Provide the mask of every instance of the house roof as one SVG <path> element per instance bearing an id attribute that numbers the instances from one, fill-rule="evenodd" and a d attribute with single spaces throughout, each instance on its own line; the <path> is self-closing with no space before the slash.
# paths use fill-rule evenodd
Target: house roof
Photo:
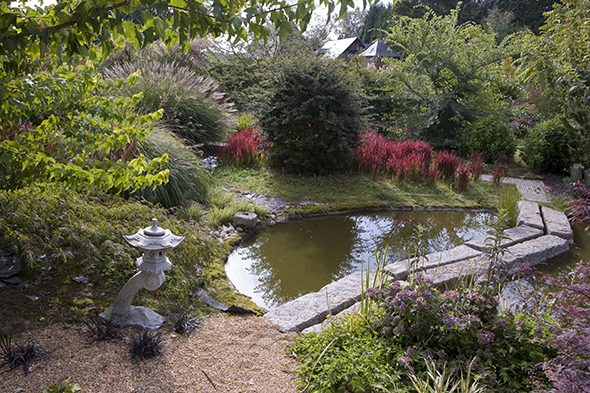
<path id="1" fill-rule="evenodd" d="M 386 43 L 382 40 L 378 40 L 366 50 L 359 56 L 372 57 L 392 57 L 399 58 L 400 54 L 395 51 L 390 49 Z"/>
<path id="2" fill-rule="evenodd" d="M 349 38 L 332 41 L 327 42 L 318 52 L 323 55 L 327 57 L 333 58 L 337 58 L 345 52 L 355 41 L 359 41 L 357 37 L 352 37 L 354 38 Z"/>

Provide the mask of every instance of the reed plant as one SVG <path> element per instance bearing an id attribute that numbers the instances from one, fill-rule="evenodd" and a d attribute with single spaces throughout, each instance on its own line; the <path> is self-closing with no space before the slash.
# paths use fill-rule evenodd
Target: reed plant
<path id="1" fill-rule="evenodd" d="M 210 174 L 206 171 L 199 157 L 193 149 L 183 144 L 181 140 L 171 132 L 163 128 L 154 128 L 151 133 L 146 136 L 143 141 L 137 143 L 137 154 L 143 154 L 147 160 L 167 154 L 168 162 L 164 165 L 164 169 L 170 169 L 169 182 L 155 188 L 145 187 L 136 191 L 135 195 L 140 196 L 153 203 L 167 208 L 177 206 L 181 206 L 188 200 L 193 200 L 203 204 L 208 203 L 208 191 L 211 180 Z"/>

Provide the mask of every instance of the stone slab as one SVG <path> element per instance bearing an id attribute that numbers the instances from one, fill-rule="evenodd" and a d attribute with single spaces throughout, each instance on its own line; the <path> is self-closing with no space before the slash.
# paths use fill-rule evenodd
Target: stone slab
<path id="1" fill-rule="evenodd" d="M 504 255 L 504 260 L 507 269 L 513 273 L 513 268 L 519 263 L 527 263 L 533 266 L 543 263 L 550 259 L 563 254 L 569 250 L 569 244 L 567 240 L 553 235 L 546 235 L 544 236 L 508 247 Z"/>
<path id="2" fill-rule="evenodd" d="M 518 211 L 517 226 L 526 225 L 543 230 L 545 229 L 544 223 L 541 214 L 538 204 L 536 202 L 524 201 L 519 201 L 518 206 Z"/>
<path id="3" fill-rule="evenodd" d="M 325 286 L 317 292 L 307 294 L 301 297 L 288 302 L 283 305 L 272 310 L 265 314 L 264 317 L 273 323 L 279 326 L 282 331 L 299 332 L 310 326 L 320 323 L 330 314 L 337 314 L 360 300 L 362 288 L 361 281 L 361 272 L 358 271 Z"/>
<path id="4" fill-rule="evenodd" d="M 463 245 L 462 245 L 449 250 L 429 254 L 422 258 L 416 263 L 415 270 L 417 272 L 432 268 L 439 266 L 443 266 L 463 260 L 473 258 L 482 254 L 482 252 L 473 248 Z M 388 265 L 383 268 L 396 279 L 406 280 L 408 273 L 408 260 L 401 260 Z"/>
<path id="5" fill-rule="evenodd" d="M 548 235 L 552 235 L 560 237 L 567 240 L 569 244 L 574 244 L 574 234 L 570 224 L 565 213 L 544 206 L 540 208 L 545 225 L 546 229 Z"/>
<path id="6" fill-rule="evenodd" d="M 468 279 L 479 273 L 488 269 L 490 264 L 489 260 L 486 256 L 482 255 L 477 257 L 472 258 L 436 268 L 426 270 L 421 274 L 425 277 L 432 279 L 435 286 L 439 288 L 450 289 L 455 288 L 460 278 L 461 279 Z"/>
<path id="7" fill-rule="evenodd" d="M 509 247 L 515 244 L 533 239 L 544 235 L 544 231 L 540 229 L 531 227 L 527 225 L 523 225 L 508 229 L 503 232 L 507 239 L 504 239 L 501 243 L 501 247 Z M 489 253 L 493 244 L 492 236 L 487 236 L 480 238 L 465 243 L 466 245 L 482 252 Z"/>
<path id="8" fill-rule="evenodd" d="M 123 328 L 128 327 L 132 327 L 140 329 L 146 329 L 154 332 L 160 329 L 164 323 L 164 318 L 159 314 L 148 308 L 140 306 L 131 306 L 129 312 L 121 318 L 111 321 L 115 326 Z M 99 315 L 100 318 L 106 321 L 111 320 L 112 308 L 111 307 Z"/>

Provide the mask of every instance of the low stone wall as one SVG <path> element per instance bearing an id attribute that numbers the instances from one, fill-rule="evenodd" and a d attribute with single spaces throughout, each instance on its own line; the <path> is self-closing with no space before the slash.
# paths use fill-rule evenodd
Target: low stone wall
<path id="1" fill-rule="evenodd" d="M 573 232 L 565 214 L 561 212 L 545 207 L 540 208 L 536 202 L 520 201 L 518 206 L 519 210 L 517 226 L 504 231 L 505 238 L 500 245 L 505 249 L 504 260 L 508 269 L 512 269 L 519 263 L 528 263 L 534 266 L 567 252 L 573 241 Z M 285 331 L 304 332 L 319 331 L 326 322 L 326 316 L 353 311 L 361 297 L 361 272 L 357 272 L 327 285 L 319 291 L 302 296 L 266 313 L 265 317 Z M 471 276 L 489 267 L 490 262 L 487 255 L 492 245 L 492 238 L 488 236 L 471 241 L 450 250 L 429 254 L 414 263 L 414 269 L 433 279 L 434 284 L 442 288 L 453 288 L 460 277 Z M 392 279 L 403 280 L 407 278 L 409 261 L 401 260 L 386 266 L 385 269 Z"/>

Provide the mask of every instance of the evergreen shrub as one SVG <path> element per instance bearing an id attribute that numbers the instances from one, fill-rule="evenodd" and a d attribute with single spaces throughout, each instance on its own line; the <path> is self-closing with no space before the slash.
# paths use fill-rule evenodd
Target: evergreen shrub
<path id="1" fill-rule="evenodd" d="M 563 123 L 556 117 L 537 124 L 529 130 L 527 137 L 525 139 L 522 151 L 522 157 L 526 164 L 536 170 L 557 173 L 564 172 L 571 165 L 568 143 L 569 139 L 567 131 Z"/>
<path id="2" fill-rule="evenodd" d="M 513 157 L 516 151 L 516 140 L 512 132 L 509 127 L 495 116 L 488 116 L 479 119 L 467 127 L 463 135 L 462 148 L 464 155 L 472 150 L 486 153 L 482 156 L 486 162 L 492 162 L 494 155 L 499 153 L 504 154 L 510 159 Z"/>
<path id="3" fill-rule="evenodd" d="M 301 56 L 289 58 L 279 62 L 276 73 L 272 78 L 272 88 L 260 115 L 260 123 L 267 135 L 267 141 L 271 143 L 268 158 L 270 165 L 292 172 L 317 173 L 327 173 L 344 169 L 351 163 L 360 138 L 359 134 L 362 127 L 360 97 L 360 88 L 341 61 L 321 58 L 309 58 Z"/>

